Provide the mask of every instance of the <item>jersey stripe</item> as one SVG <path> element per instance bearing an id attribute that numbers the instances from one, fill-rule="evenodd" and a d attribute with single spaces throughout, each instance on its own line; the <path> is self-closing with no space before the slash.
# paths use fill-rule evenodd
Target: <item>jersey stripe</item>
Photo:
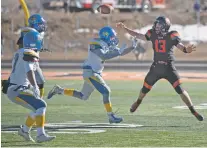
<path id="1" fill-rule="evenodd" d="M 144 82 L 144 86 L 148 89 L 151 89 L 153 87 L 150 85 L 146 82 Z"/>
<path id="2" fill-rule="evenodd" d="M 91 42 L 88 44 L 96 45 L 100 45 L 100 43 L 96 42 Z"/>

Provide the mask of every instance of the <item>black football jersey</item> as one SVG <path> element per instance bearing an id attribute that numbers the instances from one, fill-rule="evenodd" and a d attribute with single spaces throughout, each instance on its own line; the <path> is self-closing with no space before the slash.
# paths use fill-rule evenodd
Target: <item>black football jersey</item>
<path id="1" fill-rule="evenodd" d="M 153 29 L 149 29 L 145 35 L 145 36 L 147 40 L 152 42 L 154 53 L 154 61 L 173 61 L 175 60 L 173 50 L 174 46 L 175 46 L 181 41 L 180 36 L 177 31 L 171 31 L 165 34 L 166 35 L 157 34 Z"/>

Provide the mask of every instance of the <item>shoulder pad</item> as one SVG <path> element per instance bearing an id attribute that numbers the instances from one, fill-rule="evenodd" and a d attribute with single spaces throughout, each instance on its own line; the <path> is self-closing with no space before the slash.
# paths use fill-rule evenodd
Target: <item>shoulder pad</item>
<path id="1" fill-rule="evenodd" d="M 179 34 L 177 31 L 170 31 L 169 34 L 170 32 L 170 37 L 172 40 L 179 39 L 180 39 L 180 35 Z"/>
<path id="2" fill-rule="evenodd" d="M 27 61 L 36 62 L 38 61 L 39 57 L 38 53 L 34 52 L 36 51 L 30 50 L 25 50 L 23 53 L 23 60 Z"/>
<path id="3" fill-rule="evenodd" d="M 33 28 L 29 27 L 22 27 L 21 30 L 21 35 L 22 37 L 27 33 L 31 31 L 37 31 Z"/>
<path id="4" fill-rule="evenodd" d="M 105 42 L 98 38 L 93 38 L 95 39 L 91 39 L 89 43 L 89 45 L 98 45 L 102 47 L 103 48 L 109 47 L 108 46 L 106 42 L 105 44 Z"/>
<path id="5" fill-rule="evenodd" d="M 37 31 L 33 28 L 29 27 L 22 27 L 21 30 L 21 32 L 26 32 L 33 31 Z"/>

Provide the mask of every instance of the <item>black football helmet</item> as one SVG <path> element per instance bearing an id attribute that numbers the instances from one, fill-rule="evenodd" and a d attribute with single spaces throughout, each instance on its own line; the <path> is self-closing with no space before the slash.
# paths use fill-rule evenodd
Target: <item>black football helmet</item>
<path id="1" fill-rule="evenodd" d="M 167 18 L 163 16 L 159 16 L 158 19 L 157 17 L 153 25 L 153 31 L 154 29 L 156 33 L 158 34 L 162 33 L 160 34 L 164 34 L 168 32 L 171 25 L 170 20 Z"/>

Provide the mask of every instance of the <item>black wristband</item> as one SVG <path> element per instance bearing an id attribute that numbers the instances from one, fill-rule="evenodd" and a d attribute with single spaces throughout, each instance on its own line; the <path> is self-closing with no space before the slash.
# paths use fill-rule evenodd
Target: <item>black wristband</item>
<path id="1" fill-rule="evenodd" d="M 186 49 L 186 47 L 184 47 L 183 51 L 184 53 L 188 53 Z"/>

